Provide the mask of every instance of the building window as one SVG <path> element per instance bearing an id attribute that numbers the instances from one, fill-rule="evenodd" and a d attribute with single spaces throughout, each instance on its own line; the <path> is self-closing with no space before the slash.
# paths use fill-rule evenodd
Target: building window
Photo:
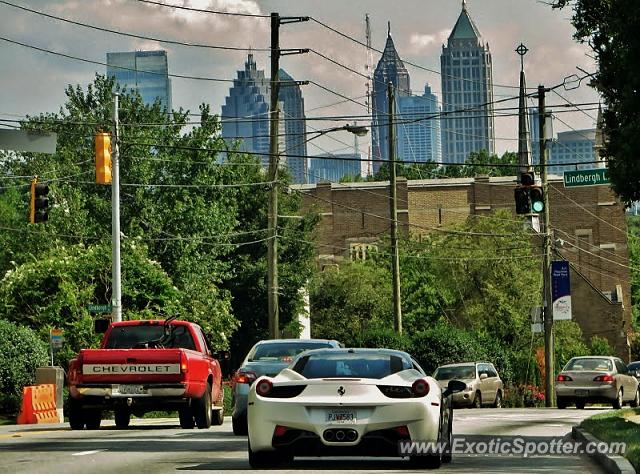
<path id="1" fill-rule="evenodd" d="M 350 259 L 353 261 L 364 261 L 370 256 L 372 252 L 377 252 L 378 246 L 374 244 L 366 243 L 350 243 Z"/>

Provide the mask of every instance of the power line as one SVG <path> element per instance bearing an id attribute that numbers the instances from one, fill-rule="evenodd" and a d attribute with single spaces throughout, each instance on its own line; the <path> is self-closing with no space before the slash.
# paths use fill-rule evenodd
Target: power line
<path id="1" fill-rule="evenodd" d="M 0 3 L 28 12 L 48 18 L 86 28 L 117 35 L 146 40 L 156 41 L 161 43 L 208 49 L 239 51 L 259 51 L 264 52 L 270 50 L 267 48 L 246 48 L 226 46 L 220 46 L 197 43 L 190 43 L 154 37 L 125 32 L 97 26 L 68 19 L 15 4 L 4 0 L 0 0 Z"/>
<path id="2" fill-rule="evenodd" d="M 190 7 L 181 6 L 170 4 L 149 0 L 135 0 L 141 3 L 145 3 L 162 7 L 203 13 L 220 15 L 229 16 L 248 17 L 261 18 L 270 18 L 270 15 L 259 14 L 255 14 L 235 12 L 229 12 L 217 10 L 213 10 L 201 9 Z"/>

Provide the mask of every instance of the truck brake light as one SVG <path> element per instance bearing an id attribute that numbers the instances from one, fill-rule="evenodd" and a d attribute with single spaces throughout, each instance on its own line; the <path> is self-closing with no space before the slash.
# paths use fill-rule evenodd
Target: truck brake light
<path id="1" fill-rule="evenodd" d="M 185 353 L 183 352 L 182 351 L 181 356 L 180 369 L 183 374 L 188 372 L 188 361 Z"/>

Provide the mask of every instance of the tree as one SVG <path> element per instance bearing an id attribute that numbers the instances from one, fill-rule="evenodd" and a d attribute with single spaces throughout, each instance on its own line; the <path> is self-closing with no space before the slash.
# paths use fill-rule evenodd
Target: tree
<path id="1" fill-rule="evenodd" d="M 553 6 L 560 9 L 570 6 L 573 10 L 572 22 L 576 29 L 574 38 L 583 43 L 587 43 L 593 52 L 598 63 L 598 70 L 592 77 L 591 84 L 601 95 L 606 107 L 603 111 L 605 142 L 602 154 L 608 161 L 609 175 L 614 190 L 627 205 L 640 199 L 640 162 L 637 158 L 640 154 L 640 97 L 638 93 L 640 89 L 640 67 L 636 59 L 640 53 L 640 37 L 637 33 L 640 14 L 640 3 L 626 0 L 555 0 Z"/>

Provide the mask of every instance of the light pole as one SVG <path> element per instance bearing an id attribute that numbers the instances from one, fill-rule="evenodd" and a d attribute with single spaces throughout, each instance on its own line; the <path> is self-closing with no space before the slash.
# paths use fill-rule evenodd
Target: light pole
<path id="1" fill-rule="evenodd" d="M 272 196 L 269 202 L 269 227 L 273 226 L 273 231 L 269 233 L 270 240 L 267 271 L 268 273 L 268 317 L 269 337 L 272 339 L 280 339 L 279 320 L 279 292 L 277 275 L 278 275 L 277 233 L 276 220 L 278 216 L 277 201 L 277 196 Z M 364 136 L 369 132 L 367 127 L 347 124 L 349 125 L 314 131 L 312 136 L 305 140 L 305 143 L 329 133 L 340 131 L 346 131 L 354 134 L 358 136 Z M 274 182 L 271 194 L 275 195 L 276 186 Z M 270 176 L 278 176 L 275 173 Z M 285 150 L 282 154 L 287 154 Z"/>

